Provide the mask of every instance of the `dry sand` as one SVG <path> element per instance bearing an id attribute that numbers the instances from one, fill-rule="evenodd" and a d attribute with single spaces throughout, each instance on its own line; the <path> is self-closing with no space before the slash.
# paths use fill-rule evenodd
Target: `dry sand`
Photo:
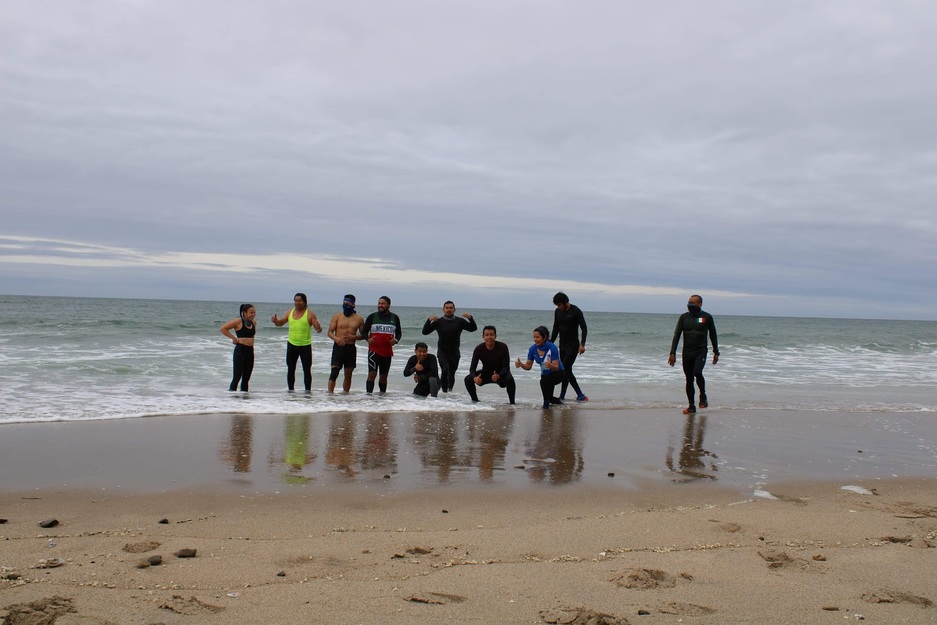
<path id="1" fill-rule="evenodd" d="M 937 482 L 931 479 L 865 481 L 870 494 L 850 492 L 833 483 L 794 483 L 771 486 L 776 499 L 751 498 L 713 484 L 650 484 L 634 490 L 563 487 L 540 492 L 433 490 L 393 494 L 357 493 L 224 494 L 187 492 L 115 496 L 99 492 L 50 490 L 0 493 L 0 616 L 4 625 L 259 623 L 415 624 L 428 623 L 713 623 L 935 623 L 937 618 L 937 529 Z M 142 559 L 161 555 L 162 564 L 140 568 Z M 177 558 L 179 549 L 196 549 L 195 558 Z M 42 529 L 37 523 L 54 518 L 59 525 Z"/>

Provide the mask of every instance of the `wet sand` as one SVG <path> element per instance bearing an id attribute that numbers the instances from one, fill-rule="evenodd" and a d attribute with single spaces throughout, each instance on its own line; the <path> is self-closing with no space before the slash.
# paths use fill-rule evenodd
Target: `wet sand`
<path id="1" fill-rule="evenodd" d="M 607 414 L 572 410 L 544 417 L 533 411 L 440 415 L 330 415 L 311 419 L 279 416 L 211 415 L 108 422 L 3 426 L 0 430 L 0 620 L 11 625 L 98 623 L 427 623 L 828 623 L 849 621 L 931 623 L 936 620 L 937 483 L 927 447 L 914 453 L 902 441 L 929 428 L 923 420 L 890 421 L 891 428 L 869 428 L 853 415 L 838 425 L 839 443 L 807 443 L 824 432 L 798 424 L 790 414 L 753 425 L 748 417 L 711 412 L 705 422 L 658 410 Z M 143 568 L 142 560 L 158 554 L 163 562 Z M 180 549 L 195 549 L 195 558 L 176 557 Z M 59 522 L 48 529 L 37 524 L 52 518 Z"/>
<path id="2" fill-rule="evenodd" d="M 495 487 L 526 490 L 567 484 L 634 489 L 647 483 L 714 482 L 747 495 L 783 480 L 854 480 L 899 477 L 937 477 L 937 421 L 931 413 L 897 414 L 711 410 L 687 417 L 674 410 L 608 410 L 567 405 L 547 412 L 522 408 L 462 413 L 347 413 L 302 415 L 217 414 L 0 426 L 0 491 L 63 488 L 105 489 L 109 492 L 143 493 L 192 488 L 228 489 L 242 494 L 297 490 L 376 490 L 383 493 L 432 488 Z"/>

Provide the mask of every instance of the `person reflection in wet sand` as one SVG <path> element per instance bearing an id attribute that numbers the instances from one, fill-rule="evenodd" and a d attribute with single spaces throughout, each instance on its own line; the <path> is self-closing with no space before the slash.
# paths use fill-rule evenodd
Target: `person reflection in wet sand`
<path id="1" fill-rule="evenodd" d="M 362 470 L 376 470 L 383 469 L 386 475 L 391 475 L 397 472 L 396 458 L 397 454 L 397 444 L 393 437 L 392 426 L 392 417 L 387 414 L 370 414 L 368 418 L 364 444 L 358 449 L 357 458 Z"/>
<path id="2" fill-rule="evenodd" d="M 314 478 L 302 475 L 303 468 L 316 460 L 317 456 L 314 452 L 309 452 L 310 415 L 288 415 L 286 418 L 284 456 L 283 461 L 286 465 L 286 471 L 281 475 L 287 483 L 298 484 L 306 483 Z"/>
<path id="3" fill-rule="evenodd" d="M 511 432 L 513 428 L 513 415 L 473 414 L 468 416 L 468 437 L 471 445 L 478 449 L 478 459 L 477 463 L 480 482 L 492 482 L 494 475 L 494 471 L 499 468 L 504 469 L 504 459 Z"/>
<path id="4" fill-rule="evenodd" d="M 221 446 L 220 453 L 221 459 L 230 464 L 235 473 L 249 473 L 252 456 L 253 430 L 253 417 L 249 415 L 232 415 L 228 441 Z"/>
<path id="5" fill-rule="evenodd" d="M 673 445 L 669 446 L 667 451 L 666 464 L 670 471 L 686 476 L 691 480 L 708 479 L 715 480 L 716 476 L 712 474 L 718 470 L 717 464 L 711 461 L 708 468 L 704 459 L 708 457 L 714 459 L 718 457 L 702 447 L 707 423 L 707 417 L 688 414 L 684 429 L 682 444 L 675 467 L 674 460 L 675 449 Z"/>
<path id="6" fill-rule="evenodd" d="M 457 457 L 459 440 L 455 414 L 449 413 L 415 415 L 413 445 L 419 456 L 423 469 L 436 468 L 438 481 L 442 483 L 448 483 L 453 466 L 464 465 L 467 459 Z"/>
<path id="7" fill-rule="evenodd" d="M 556 415 L 552 412 L 546 412 L 541 417 L 539 437 L 534 447 L 528 454 L 531 467 L 528 471 L 530 481 L 539 482 L 549 479 L 552 484 L 563 484 L 580 480 L 584 467 L 584 460 L 582 456 L 582 444 L 576 415 L 572 413 L 562 413 Z"/>
<path id="8" fill-rule="evenodd" d="M 325 462 L 327 466 L 331 466 L 352 479 L 357 473 L 354 468 L 354 450 L 355 420 L 354 415 L 347 413 L 332 415 L 329 430 Z"/>

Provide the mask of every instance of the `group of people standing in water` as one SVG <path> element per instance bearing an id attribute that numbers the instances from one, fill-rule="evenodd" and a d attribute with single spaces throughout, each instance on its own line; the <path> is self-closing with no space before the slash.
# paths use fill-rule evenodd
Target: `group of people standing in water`
<path id="1" fill-rule="evenodd" d="M 391 300 L 386 295 L 379 298 L 376 311 L 364 318 L 356 312 L 356 296 L 348 294 L 343 297 L 342 310 L 331 318 L 327 334 L 333 342 L 328 392 L 334 392 L 338 377 L 344 372 L 342 388 L 345 393 L 350 391 L 353 372 L 357 364 L 357 341 L 366 341 L 368 345 L 366 393 L 373 394 L 376 380 L 380 394 L 385 392 L 395 346 L 403 335 L 400 318 L 390 310 Z M 576 394 L 576 402 L 588 401 L 573 372 L 574 361 L 586 350 L 587 324 L 580 308 L 571 304 L 566 293 L 558 292 L 552 299 L 556 307 L 552 332 L 542 325 L 532 330 L 533 341 L 524 360 L 517 358 L 512 367 L 529 370 L 538 364 L 544 410 L 564 402 L 569 386 Z M 404 376 L 413 378 L 416 385 L 412 392 L 425 397 L 454 391 L 457 370 L 461 357 L 460 348 L 462 331 L 473 332 L 479 327 L 472 315 L 466 312 L 457 317 L 455 303 L 448 301 L 443 304 L 443 317 L 429 316 L 422 327 L 422 335 L 438 334 L 437 355 L 430 354 L 426 342 L 418 342 L 403 371 Z M 702 298 L 693 294 L 688 304 L 688 312 L 681 315 L 676 327 L 668 361 L 673 367 L 678 343 L 684 336 L 683 363 L 689 404 L 684 413 L 696 413 L 695 386 L 699 388 L 701 409 L 709 406 L 702 371 L 707 355 L 707 340 L 712 343 L 715 365 L 719 356 L 715 326 L 711 315 L 701 310 Z M 312 329 L 321 334 L 322 326 L 303 293 L 296 293 L 292 308 L 282 316 L 272 315 L 271 322 L 278 327 L 289 324 L 286 359 L 288 389 L 294 392 L 297 362 L 302 365 L 304 389 L 311 391 Z M 478 402 L 477 389 L 491 382 L 506 390 L 510 404 L 515 404 L 516 387 L 507 345 L 497 340 L 497 329 L 489 324 L 482 329 L 483 342 L 474 349 L 468 374 L 464 378 L 464 385 L 473 402 Z M 250 304 L 241 304 L 238 317 L 222 325 L 219 331 L 234 343 L 233 375 L 229 391 L 248 391 L 254 360 L 253 348 L 256 330 L 256 308 Z"/>

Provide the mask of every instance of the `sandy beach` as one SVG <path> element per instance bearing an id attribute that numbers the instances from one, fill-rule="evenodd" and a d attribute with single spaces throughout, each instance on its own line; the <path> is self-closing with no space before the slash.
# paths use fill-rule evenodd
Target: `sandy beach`
<path id="1" fill-rule="evenodd" d="M 933 623 L 937 618 L 937 550 L 937 483 L 932 476 L 772 481 L 757 491 L 735 479 L 691 475 L 679 468 L 626 472 L 626 478 L 582 479 L 559 485 L 527 477 L 537 463 L 517 466 L 510 437 L 501 456 L 480 453 L 463 462 L 468 479 L 439 483 L 440 462 L 423 464 L 415 475 L 430 474 L 432 486 L 406 474 L 411 465 L 398 461 L 389 480 L 386 466 L 362 471 L 344 485 L 320 473 L 350 476 L 325 440 L 308 446 L 308 480 L 283 481 L 279 452 L 263 453 L 265 465 L 234 480 L 230 451 L 210 435 L 214 427 L 229 433 L 230 417 L 87 424 L 42 424 L 4 430 L 0 461 L 4 478 L 0 492 L 0 616 L 4 625 L 307 622 L 343 623 L 837 623 L 860 620 L 883 623 Z M 203 437 L 174 456 L 157 434 L 189 437 L 198 429 Z M 577 462 L 589 476 L 593 429 L 582 438 Z M 10 451 L 27 445 L 45 461 L 31 463 Z M 179 483 L 179 465 L 188 454 L 190 482 Z M 109 470 L 95 474 L 83 468 L 97 456 Z M 26 463 L 40 477 L 25 481 Z M 120 488 L 113 485 L 114 473 L 123 471 Z M 678 436 L 685 425 L 673 418 Z"/>

